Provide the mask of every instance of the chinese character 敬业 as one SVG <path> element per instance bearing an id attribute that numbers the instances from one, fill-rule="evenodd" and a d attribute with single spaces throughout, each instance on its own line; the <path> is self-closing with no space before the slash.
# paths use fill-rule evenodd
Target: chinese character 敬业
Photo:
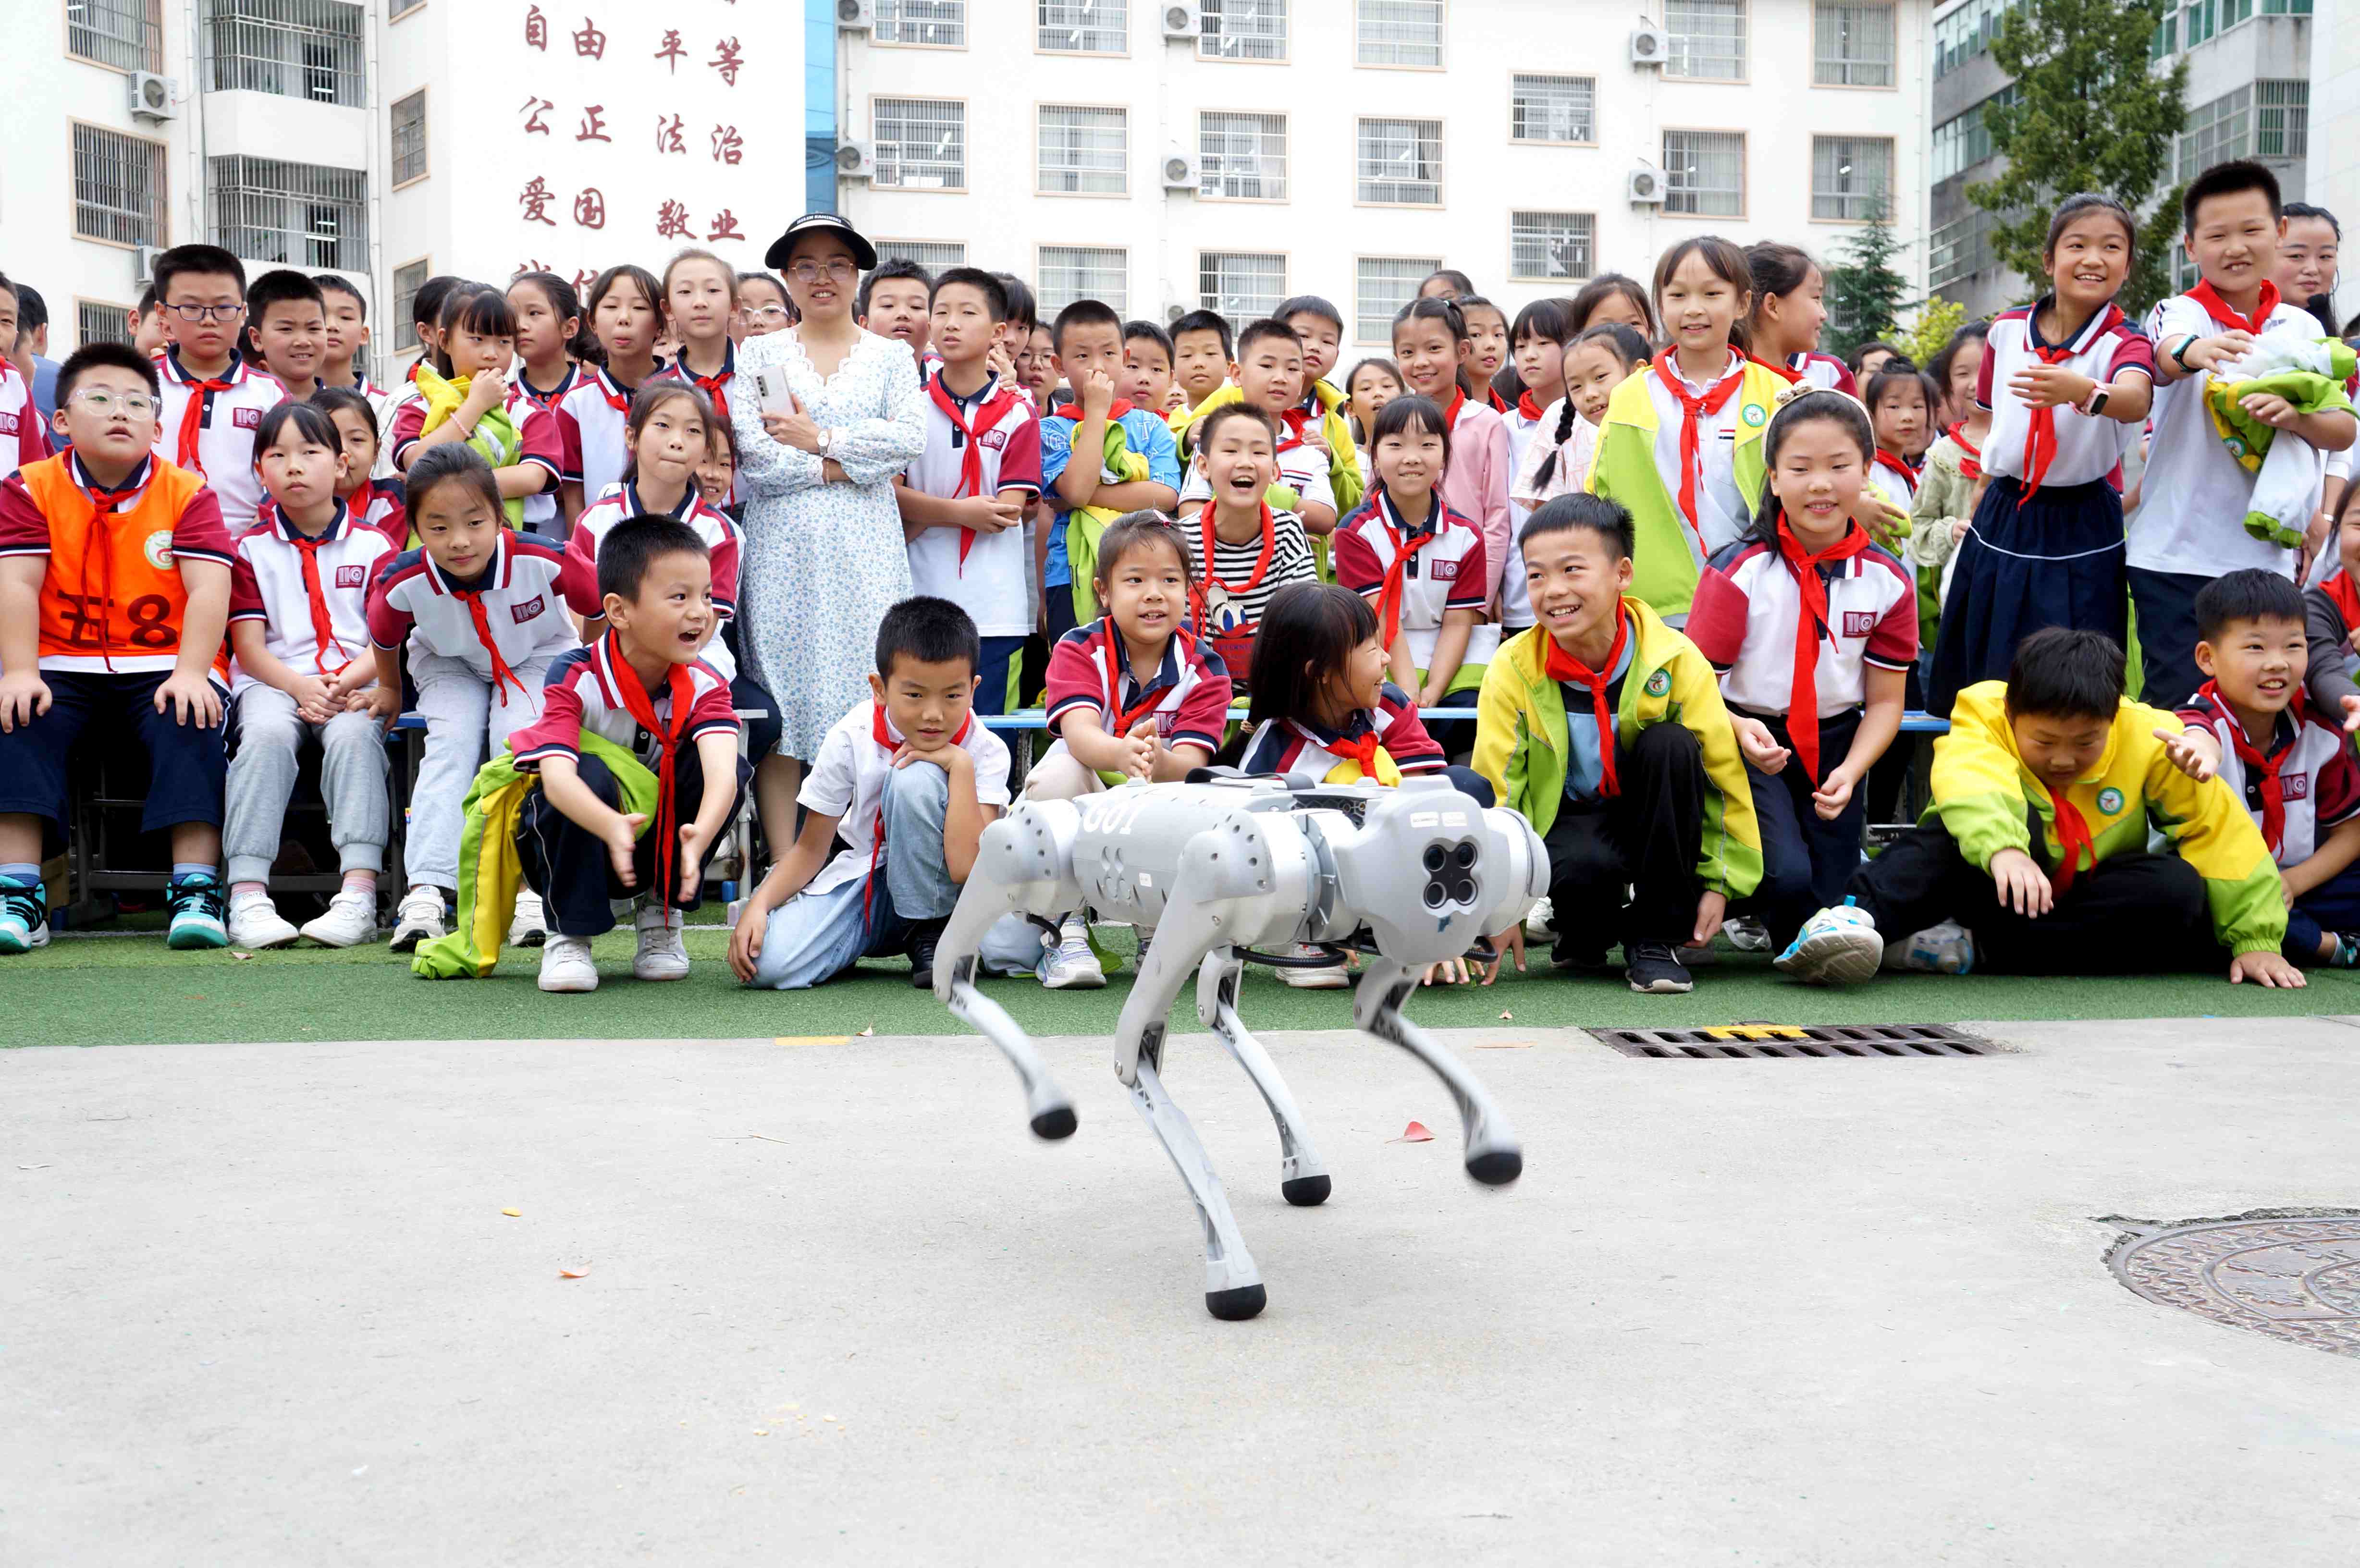
<path id="1" fill-rule="evenodd" d="M 665 201 L 661 204 L 657 223 L 657 233 L 660 238 L 695 238 L 688 221 L 689 215 L 684 206 L 677 201 Z"/>

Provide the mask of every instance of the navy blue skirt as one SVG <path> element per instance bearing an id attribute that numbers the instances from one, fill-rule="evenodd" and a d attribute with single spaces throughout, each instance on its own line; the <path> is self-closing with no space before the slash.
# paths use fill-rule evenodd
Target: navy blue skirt
<path id="1" fill-rule="evenodd" d="M 2051 626 L 2099 631 L 2122 643 L 2127 635 L 2127 598 L 2125 528 L 2119 494 L 2104 480 L 2070 486 L 2045 485 L 2027 500 L 2016 479 L 1996 475 L 1986 488 L 1969 531 L 1961 542 L 1950 590 L 1944 602 L 1927 698 L 1928 712 L 1947 715 L 1960 690 L 1984 681 L 2005 678 L 2020 640 Z"/>

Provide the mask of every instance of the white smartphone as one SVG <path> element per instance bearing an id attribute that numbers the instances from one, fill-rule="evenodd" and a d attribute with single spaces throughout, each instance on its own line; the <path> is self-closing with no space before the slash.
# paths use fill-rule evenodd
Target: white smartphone
<path id="1" fill-rule="evenodd" d="M 793 411 L 792 401 L 783 372 L 777 369 L 762 369 L 756 372 L 758 397 L 760 408 L 767 413 L 787 414 Z"/>

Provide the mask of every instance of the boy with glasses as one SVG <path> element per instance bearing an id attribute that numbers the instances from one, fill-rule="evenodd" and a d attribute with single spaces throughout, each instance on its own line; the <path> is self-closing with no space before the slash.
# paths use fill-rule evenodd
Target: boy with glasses
<path id="1" fill-rule="evenodd" d="M 157 452 L 168 462 L 196 475 L 216 496 L 224 523 L 234 535 L 254 523 L 263 495 L 254 464 L 254 435 L 263 413 L 288 397 L 284 385 L 268 373 L 242 363 L 237 352 L 246 316 L 245 271 L 230 251 L 208 245 L 187 245 L 165 251 L 155 263 L 155 284 L 169 342 L 155 366 L 164 385 L 156 423 Z"/>

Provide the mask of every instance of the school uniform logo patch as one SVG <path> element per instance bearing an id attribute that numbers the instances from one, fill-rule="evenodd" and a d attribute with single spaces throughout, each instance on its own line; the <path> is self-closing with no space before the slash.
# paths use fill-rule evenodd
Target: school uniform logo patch
<path id="1" fill-rule="evenodd" d="M 169 530 L 159 530 L 148 535 L 142 544 L 143 556 L 152 567 L 159 571 L 169 569 L 172 563 L 172 533 Z"/>
<path id="2" fill-rule="evenodd" d="M 2308 774 L 2284 775 L 2280 780 L 2281 793 L 2285 800 L 2304 800 L 2308 798 L 2310 779 Z"/>
<path id="3" fill-rule="evenodd" d="M 1861 611 L 1844 611 L 1842 617 L 1843 636 L 1849 638 L 1860 638 L 1869 637 L 1874 629 L 1876 616 L 1874 612 Z"/>
<path id="4" fill-rule="evenodd" d="M 1434 560 L 1430 564 L 1430 577 L 1437 582 L 1453 581 L 1459 576 L 1460 563 L 1457 560 Z"/>
<path id="5" fill-rule="evenodd" d="M 335 569 L 335 586 L 340 589 L 366 587 L 366 568 L 357 565 L 341 565 Z"/>
<path id="6" fill-rule="evenodd" d="M 1761 427 L 1766 422 L 1767 415 L 1766 411 L 1761 405 L 1749 403 L 1742 407 L 1741 417 L 1743 422 L 1750 427 Z"/>
<path id="7" fill-rule="evenodd" d="M 1648 696 L 1662 697 L 1668 692 L 1671 683 L 1667 670 L 1658 668 L 1648 676 L 1644 688 Z"/>
<path id="8" fill-rule="evenodd" d="M 531 599 L 510 606 L 513 623 L 520 625 L 541 615 L 545 607 L 544 597 L 537 595 Z"/>
<path id="9" fill-rule="evenodd" d="M 1005 430 L 995 429 L 981 433 L 978 438 L 978 444 L 988 450 L 1002 450 L 1006 445 L 1008 437 Z"/>
<path id="10" fill-rule="evenodd" d="M 233 410 L 234 428 L 245 430 L 257 429 L 261 419 L 262 410 L 251 408 L 240 408 Z"/>
<path id="11" fill-rule="evenodd" d="M 0 435 L 15 436 L 18 434 L 20 430 L 18 414 L 12 411 L 0 414 Z"/>
<path id="12" fill-rule="evenodd" d="M 2119 812 L 2123 809 L 2124 796 L 2120 790 L 2111 787 L 2101 790 L 2096 799 L 2096 803 L 2101 812 L 2110 815 Z"/>

